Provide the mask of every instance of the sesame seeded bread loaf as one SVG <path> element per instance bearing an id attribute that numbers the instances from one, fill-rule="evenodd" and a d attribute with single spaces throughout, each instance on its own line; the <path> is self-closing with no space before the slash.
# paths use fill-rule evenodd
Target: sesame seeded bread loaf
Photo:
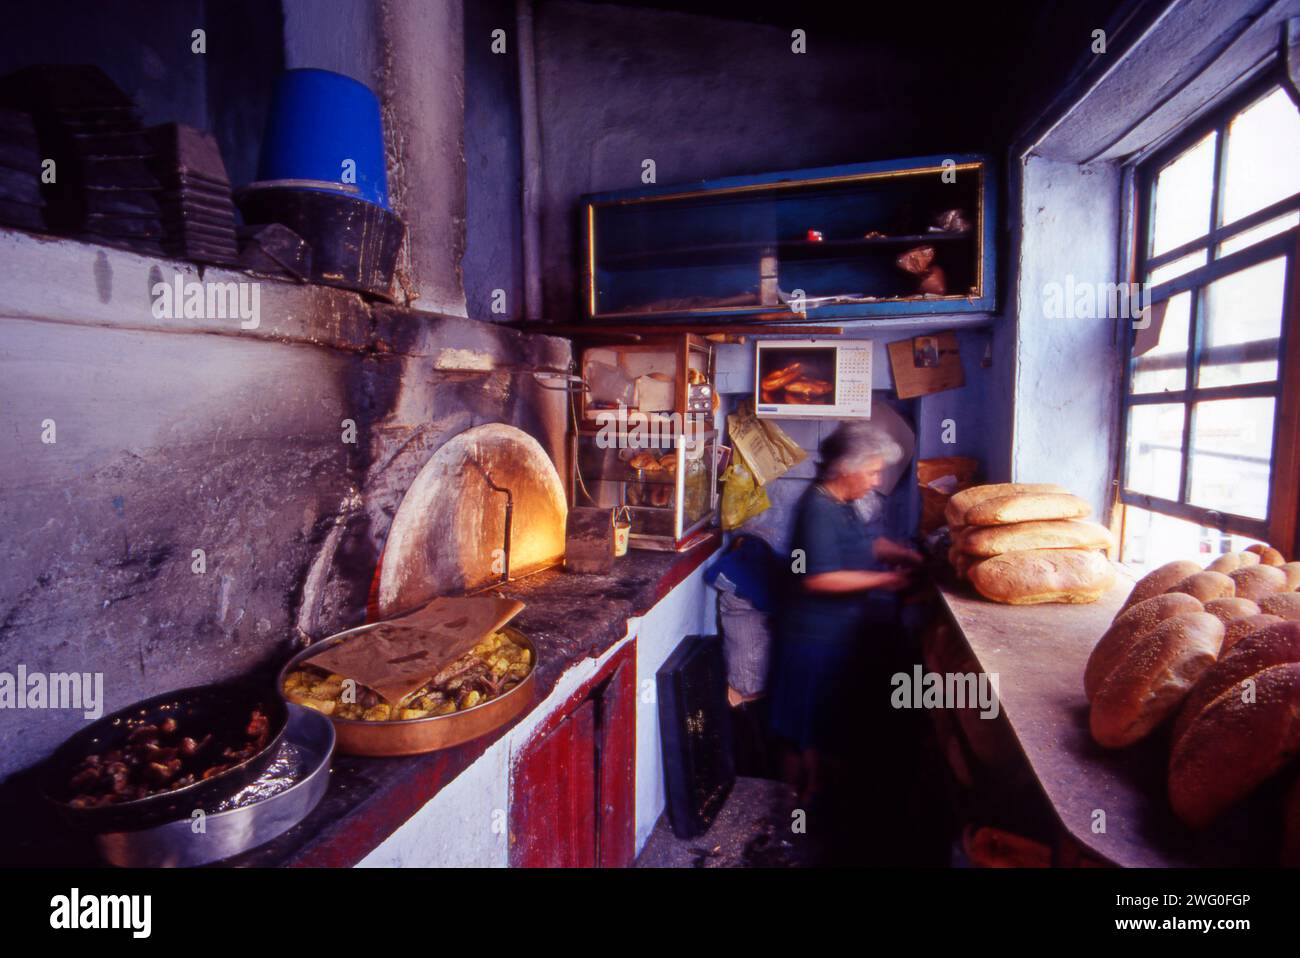
<path id="1" fill-rule="evenodd" d="M 1169 797 L 1177 817 L 1193 828 L 1204 828 L 1286 765 L 1300 750 L 1300 622 L 1282 622 L 1242 638 L 1203 678 L 1205 688 L 1184 706 L 1188 714 L 1178 717 L 1168 774 Z"/>
<path id="2" fill-rule="evenodd" d="M 1279 567 L 1285 564 L 1285 558 L 1279 551 L 1269 546 L 1262 544 L 1256 544 L 1248 547 L 1245 551 L 1248 553 L 1257 555 L 1261 564 L 1268 566 Z"/>
<path id="3" fill-rule="evenodd" d="M 1218 618 L 1226 627 L 1235 620 L 1259 614 L 1261 610 L 1260 606 L 1248 599 L 1233 597 L 1212 600 L 1204 604 L 1204 609 Z"/>
<path id="4" fill-rule="evenodd" d="M 1154 596 L 1164 593 L 1188 577 L 1201 571 L 1200 565 L 1190 561 L 1180 560 L 1162 565 L 1145 576 L 1137 582 L 1120 611 L 1119 615 L 1123 614 L 1128 608 Z"/>
<path id="5" fill-rule="evenodd" d="M 1224 639 L 1220 649 L 1220 658 L 1245 637 L 1268 626 L 1282 622 L 1286 620 L 1276 615 L 1264 613 L 1243 618 L 1226 624 Z"/>
<path id="6" fill-rule="evenodd" d="M 1257 565 L 1239 569 L 1229 574 L 1235 585 L 1235 596 L 1258 601 L 1267 596 L 1285 590 L 1287 576 L 1280 568 L 1263 565 Z"/>
<path id="7" fill-rule="evenodd" d="M 1229 574 L 1242 568 L 1260 564 L 1260 558 L 1257 554 L 1249 552 L 1229 552 L 1219 556 L 1206 566 L 1206 570 Z"/>
<path id="8" fill-rule="evenodd" d="M 1127 746 L 1145 737 L 1175 712 L 1202 674 L 1215 663 L 1224 632 L 1221 621 L 1206 612 L 1189 612 L 1166 619 L 1139 639 L 1100 682 L 1091 703 L 1090 728 L 1094 740 L 1103 747 L 1116 748 Z"/>
<path id="9" fill-rule="evenodd" d="M 1217 599 L 1234 597 L 1236 593 L 1234 581 L 1228 575 L 1211 571 L 1202 571 L 1189 576 L 1171 587 L 1167 591 L 1188 593 L 1204 603 Z"/>
<path id="10" fill-rule="evenodd" d="M 1300 621 L 1300 593 L 1294 592 L 1279 592 L 1260 598 L 1259 605 L 1261 612 L 1276 616 L 1285 620 Z"/>
<path id="11" fill-rule="evenodd" d="M 1127 654 L 1139 640 L 1167 619 L 1179 615 L 1204 611 L 1201 603 L 1192 596 L 1182 593 L 1171 593 L 1155 596 L 1136 605 L 1119 615 L 1094 647 L 1086 665 L 1084 677 L 1085 694 L 1091 702 L 1102 681 Z"/>

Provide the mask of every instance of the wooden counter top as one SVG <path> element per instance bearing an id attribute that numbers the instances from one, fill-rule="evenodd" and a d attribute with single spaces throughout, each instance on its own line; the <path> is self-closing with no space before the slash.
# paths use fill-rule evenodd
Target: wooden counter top
<path id="1" fill-rule="evenodd" d="M 1031 768 L 1064 827 L 1079 844 L 1115 864 L 1128 867 L 1276 864 L 1280 812 L 1269 789 L 1243 803 L 1214 827 L 1199 835 L 1183 827 L 1172 814 L 1166 797 L 1165 774 L 1169 749 L 1167 728 L 1126 750 L 1108 751 L 1094 744 L 1088 730 L 1088 704 L 1083 688 L 1084 667 L 1094 644 L 1102 636 L 1134 584 L 1122 570 L 1114 587 L 1096 603 L 1084 605 L 1050 604 L 1023 606 L 1002 605 L 982 599 L 969 587 L 939 586 L 943 602 L 984 671 L 997 674 L 1000 706 Z M 1093 831 L 1097 811 L 1105 813 L 1105 832 Z"/>

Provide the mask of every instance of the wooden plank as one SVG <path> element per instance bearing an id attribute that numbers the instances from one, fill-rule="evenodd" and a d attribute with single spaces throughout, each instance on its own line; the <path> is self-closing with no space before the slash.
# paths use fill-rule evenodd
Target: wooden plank
<path id="1" fill-rule="evenodd" d="M 1300 231 L 1295 231 L 1295 248 L 1288 262 L 1281 376 L 1281 394 L 1277 411 L 1278 423 L 1275 435 L 1274 460 L 1268 512 L 1268 539 L 1288 560 L 1296 558 L 1297 526 L 1300 514 Z"/>
<path id="2" fill-rule="evenodd" d="M 592 867 L 596 864 L 595 705 L 590 699 L 567 716 L 548 734 L 532 741 L 517 766 L 510 811 L 510 863 L 512 867 Z"/>
<path id="3" fill-rule="evenodd" d="M 1089 654 L 1132 588 L 1133 580 L 1121 571 L 1116 585 L 1095 604 L 1012 606 L 988 602 L 968 589 L 940 586 L 941 598 L 985 673 L 997 674 L 999 703 L 1024 755 L 1065 830 L 1083 847 L 1120 866 L 1275 865 L 1279 822 L 1275 808 L 1270 814 L 1266 802 L 1247 801 L 1209 830 L 1196 835 L 1176 821 L 1166 798 L 1167 734 L 1160 732 L 1128 749 L 1109 752 L 1092 742 L 1088 728 L 1088 705 L 1083 689 L 1083 672 Z M 1104 814 L 1105 832 L 1095 831 L 1099 811 Z"/>
<path id="4" fill-rule="evenodd" d="M 598 731 L 598 821 L 598 867 L 631 867 L 635 859 L 635 769 L 636 747 L 636 684 L 635 639 L 618 652 L 616 658 L 620 661 L 601 699 L 600 720 Z"/>

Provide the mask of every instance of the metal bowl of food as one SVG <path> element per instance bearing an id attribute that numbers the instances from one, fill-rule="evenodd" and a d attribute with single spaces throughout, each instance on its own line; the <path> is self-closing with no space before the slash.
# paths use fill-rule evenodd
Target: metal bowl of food
<path id="1" fill-rule="evenodd" d="M 130 830 L 189 816 L 196 809 L 205 809 L 259 777 L 276 754 L 284 736 L 288 713 L 283 700 L 264 689 L 244 682 L 183 689 L 156 696 L 104 717 L 70 737 L 46 763 L 41 780 L 44 793 L 67 822 L 94 832 Z"/>
<path id="2" fill-rule="evenodd" d="M 263 774 L 237 792 L 208 807 L 202 829 L 196 829 L 191 816 L 131 831 L 97 833 L 93 842 L 105 861 L 119 867 L 191 867 L 225 859 L 272 840 L 300 823 L 319 803 L 329 785 L 330 761 L 336 741 L 332 722 L 315 711 L 291 705 L 283 743 Z"/>
<path id="3" fill-rule="evenodd" d="M 366 756 L 399 756 L 421 754 L 461 744 L 485 734 L 505 724 L 525 710 L 534 700 L 537 657 L 535 648 L 529 639 L 516 629 L 507 626 L 496 631 L 527 654 L 527 672 L 492 696 L 484 696 L 470 704 L 464 697 L 454 710 L 412 718 L 359 718 L 333 714 L 336 707 L 332 698 L 325 698 L 332 690 L 324 678 L 325 692 L 303 688 L 300 681 L 291 679 L 310 667 L 308 660 L 335 645 L 359 638 L 375 627 L 371 624 L 343 632 L 308 647 L 289 660 L 281 670 L 277 682 L 278 691 L 286 700 L 325 711 L 334 723 L 339 751 L 348 754 Z M 471 650 L 442 671 L 446 672 L 476 653 Z M 422 696 L 418 691 L 407 699 L 417 703 Z M 419 712 L 424 709 L 398 711 Z"/>

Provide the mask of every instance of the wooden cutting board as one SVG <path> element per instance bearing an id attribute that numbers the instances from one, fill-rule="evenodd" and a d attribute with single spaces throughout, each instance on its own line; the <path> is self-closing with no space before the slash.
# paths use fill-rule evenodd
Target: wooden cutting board
<path id="1" fill-rule="evenodd" d="M 396 705 L 433 678 L 441 669 L 466 653 L 484 638 L 504 626 L 524 608 L 523 602 L 489 596 L 439 597 L 415 612 L 377 624 L 305 661 L 315 666 L 343 676 L 377 692 L 392 705 Z"/>

